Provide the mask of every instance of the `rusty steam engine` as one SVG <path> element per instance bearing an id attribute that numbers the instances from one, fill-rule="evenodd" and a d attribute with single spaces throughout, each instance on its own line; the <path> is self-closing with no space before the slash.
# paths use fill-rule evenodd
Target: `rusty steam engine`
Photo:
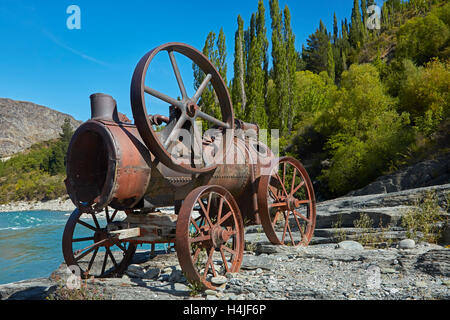
<path id="1" fill-rule="evenodd" d="M 233 108 L 226 85 L 215 67 L 201 52 L 186 44 L 168 43 L 155 48 L 142 58 L 135 69 L 131 85 L 131 102 L 134 124 L 125 116 L 117 111 L 116 101 L 109 95 L 95 94 L 91 96 L 91 119 L 80 126 L 74 134 L 67 153 L 67 174 L 66 185 L 69 196 L 77 208 L 68 219 L 63 236 L 63 254 L 67 265 L 80 267 L 82 276 L 106 277 L 122 274 L 130 263 L 139 244 L 169 243 L 174 246 L 181 267 L 188 281 L 200 283 L 205 287 L 215 289 L 210 277 L 239 271 L 244 251 L 244 225 L 261 224 L 267 237 L 274 245 L 308 245 L 315 229 L 316 205 L 312 184 L 305 169 L 299 161 L 290 157 L 276 158 L 267 145 L 258 140 L 259 127 L 234 118 Z M 168 55 L 181 95 L 177 100 L 146 85 L 150 64 L 158 54 Z M 204 74 L 203 80 L 192 97 L 188 96 L 175 55 L 182 55 L 195 63 Z M 208 114 L 202 107 L 201 98 L 206 88 L 213 90 L 220 109 L 220 116 Z M 150 114 L 147 94 L 168 104 L 170 117 Z M 204 133 L 201 125 L 206 123 L 210 129 Z"/>

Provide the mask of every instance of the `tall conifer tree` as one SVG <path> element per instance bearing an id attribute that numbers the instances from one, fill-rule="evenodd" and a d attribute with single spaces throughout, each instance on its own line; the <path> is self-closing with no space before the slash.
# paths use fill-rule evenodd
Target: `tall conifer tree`
<path id="1" fill-rule="evenodd" d="M 234 66 L 234 77 L 232 83 L 232 100 L 234 108 L 235 114 L 238 117 L 242 117 L 243 114 L 245 114 L 245 109 L 247 101 L 245 89 L 246 60 L 246 55 L 244 51 L 245 47 L 244 38 L 244 22 L 240 14 L 237 19 L 238 28 L 235 34 L 235 43 Z"/>
<path id="2" fill-rule="evenodd" d="M 284 11 L 284 40 L 286 44 L 286 60 L 287 64 L 288 94 L 288 115 L 287 128 L 289 133 L 291 133 L 293 125 L 293 119 L 295 115 L 296 98 L 297 86 L 296 76 L 297 62 L 297 53 L 295 49 L 295 37 L 292 30 L 291 25 L 291 15 L 289 9 L 286 4 Z"/>
<path id="3" fill-rule="evenodd" d="M 282 13 L 280 9 L 278 0 L 269 0 L 270 9 L 272 36 L 272 48 L 273 70 L 273 78 L 275 86 L 275 90 L 276 98 L 275 96 L 276 105 L 272 106 L 270 118 L 271 124 L 271 128 L 278 129 L 280 130 L 280 134 L 283 135 L 287 132 L 287 122 L 288 112 L 286 108 L 288 105 L 288 90 L 287 85 L 288 79 L 286 57 L 286 47 L 283 35 L 283 28 Z"/>

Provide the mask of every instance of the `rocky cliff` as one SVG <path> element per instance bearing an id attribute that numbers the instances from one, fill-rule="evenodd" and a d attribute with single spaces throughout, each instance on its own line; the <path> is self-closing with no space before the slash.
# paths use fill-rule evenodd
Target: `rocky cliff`
<path id="1" fill-rule="evenodd" d="M 406 190 L 450 183 L 450 153 L 448 153 L 435 159 L 426 160 L 407 167 L 389 175 L 379 177 L 377 180 L 361 189 L 350 192 L 347 196 L 358 196 L 374 194 L 380 194 L 396 192 Z"/>
<path id="2" fill-rule="evenodd" d="M 30 102 L 16 101 L 10 99 L 0 98 L 0 158 L 4 158 L 23 151 L 30 147 L 33 144 L 57 138 L 61 130 L 61 126 L 68 117 L 74 129 L 82 123 L 76 120 L 71 116 Z"/>

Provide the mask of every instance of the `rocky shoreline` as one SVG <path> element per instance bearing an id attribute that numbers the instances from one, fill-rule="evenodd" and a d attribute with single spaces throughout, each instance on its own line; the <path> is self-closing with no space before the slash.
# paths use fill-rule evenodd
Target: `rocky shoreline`
<path id="1" fill-rule="evenodd" d="M 434 192 L 439 200 L 448 196 L 450 184 L 385 194 L 341 198 L 319 203 L 317 207 L 317 225 L 315 235 L 308 247 L 275 246 L 269 243 L 260 226 L 248 226 L 245 233 L 246 248 L 240 272 L 215 279 L 219 286 L 218 290 L 198 291 L 187 282 L 183 275 L 175 252 L 161 252 L 152 256 L 149 251 L 138 251 L 125 274 L 119 278 L 95 279 L 84 282 L 85 290 L 82 297 L 73 294 L 70 299 L 141 300 L 407 300 L 450 299 L 450 250 L 447 242 L 440 245 L 406 239 L 406 234 L 399 224 L 404 210 L 413 206 L 416 199 L 427 192 Z M 63 262 L 49 278 L 35 279 L 0 285 L 0 300 L 54 299 L 69 299 L 62 292 L 69 275 Z M 354 228 L 353 223 L 364 213 L 368 214 L 374 222 L 383 221 L 388 222 L 392 226 L 388 231 L 375 225 L 369 230 Z M 385 241 L 375 247 L 361 245 L 361 236 L 368 232 L 373 235 L 381 232 Z M 342 228 L 335 228 L 338 220 Z"/>
<path id="2" fill-rule="evenodd" d="M 31 201 L 29 202 L 25 201 L 21 201 L 0 205 L 0 212 L 11 212 L 34 211 L 52 211 L 71 212 L 76 208 L 70 199 L 60 198 L 60 199 L 45 201 Z"/>

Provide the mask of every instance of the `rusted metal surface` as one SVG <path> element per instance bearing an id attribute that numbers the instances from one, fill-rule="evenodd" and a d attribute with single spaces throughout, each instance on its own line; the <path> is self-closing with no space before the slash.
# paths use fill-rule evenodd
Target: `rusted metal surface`
<path id="1" fill-rule="evenodd" d="M 209 289 L 216 289 L 209 279 L 213 276 L 223 275 L 226 273 L 239 271 L 243 259 L 244 241 L 244 229 L 239 208 L 231 194 L 224 188 L 217 186 L 203 186 L 192 191 L 184 201 L 180 211 L 176 229 L 176 249 L 179 262 L 188 279 L 202 284 Z M 215 263 L 216 259 L 222 263 L 220 267 Z"/>
<path id="2" fill-rule="evenodd" d="M 295 246 L 304 245 L 308 245 L 313 235 L 316 218 L 316 201 L 312 184 L 306 171 L 299 161 L 290 157 L 283 157 L 273 165 L 270 175 L 263 176 L 259 185 L 258 194 L 258 202 L 261 221 L 264 230 L 269 240 L 274 244 L 289 244 Z"/>
<path id="3" fill-rule="evenodd" d="M 139 62 L 133 75 L 131 86 L 131 99 L 132 109 L 136 125 L 146 145 L 159 161 L 168 167 L 179 172 L 190 173 L 204 173 L 215 169 L 215 164 L 205 164 L 197 166 L 190 164 L 175 163 L 173 158 L 168 149 L 170 141 L 172 137 L 171 133 L 177 129 L 181 129 L 187 122 L 194 129 L 194 143 L 201 143 L 201 138 L 195 123 L 197 118 L 205 120 L 220 126 L 224 129 L 232 129 L 234 125 L 234 113 L 227 87 L 214 65 L 198 50 L 188 45 L 180 43 L 168 43 L 151 50 Z M 177 100 L 151 88 L 147 87 L 145 83 L 147 72 L 154 57 L 161 52 L 168 52 L 181 94 L 181 101 Z M 157 133 L 153 128 L 148 112 L 149 108 L 144 100 L 147 93 L 177 108 L 180 114 L 178 118 L 172 119 L 172 126 L 167 126 L 168 130 Z M 205 80 L 193 97 L 187 96 L 174 53 L 174 52 L 184 55 L 198 65 L 205 75 Z M 210 82 L 213 87 L 221 108 L 222 119 L 217 119 L 201 111 L 197 104 L 202 92 Z M 224 140 L 227 150 L 232 141 Z"/>
<path id="4" fill-rule="evenodd" d="M 230 272 L 238 272 L 242 261 L 244 242 L 244 224 L 261 224 L 269 240 L 275 244 L 307 245 L 311 239 L 315 228 L 315 197 L 311 181 L 301 163 L 292 158 L 277 159 L 267 145 L 257 139 L 260 132 L 259 126 L 235 119 L 226 86 L 219 73 L 203 54 L 190 46 L 178 43 L 170 43 L 154 49 L 144 56 L 136 67 L 131 86 L 131 100 L 135 124 L 118 111 L 116 101 L 108 95 L 96 94 L 91 96 L 92 119 L 81 125 L 74 134 L 67 155 L 67 176 L 66 183 L 68 194 L 78 209 L 70 217 L 63 234 L 63 252 L 67 265 L 79 265 L 84 272 L 88 272 L 101 248 L 104 252 L 101 270 L 88 273 L 98 276 L 122 273 L 133 256 L 138 244 L 149 243 L 153 245 L 157 243 L 175 243 L 179 262 L 188 279 L 202 283 L 205 287 L 214 288 L 209 277 Z M 167 52 L 181 93 L 181 100 L 175 100 L 145 85 L 144 81 L 152 59 L 160 52 Z M 205 74 L 205 79 L 193 97 L 188 98 L 174 53 L 182 54 L 198 65 Z M 201 164 L 179 164 L 173 153 L 169 153 L 170 137 L 175 139 L 175 145 L 183 144 L 176 130 L 187 129 L 193 137 L 193 144 L 188 149 L 190 161 L 195 159 L 195 148 L 200 147 Z M 210 82 L 221 106 L 222 119 L 217 119 L 203 113 L 198 103 L 202 92 Z M 169 116 L 149 115 L 145 100 L 145 92 L 169 103 Z M 216 126 L 199 137 L 195 125 L 197 117 L 210 122 Z M 77 228 L 88 228 L 93 234 L 89 237 L 81 238 L 76 236 Z M 160 213 L 157 208 L 175 206 L 175 214 Z M 107 223 L 101 227 L 97 217 L 103 211 Z M 123 254 L 118 262 L 112 251 L 114 246 Z M 82 212 L 93 218 L 91 222 L 81 219 Z M 118 220 L 117 213 L 122 210 L 127 216 Z M 161 131 L 157 133 L 152 126 L 164 126 Z M 89 263 L 80 264 L 81 260 L 87 258 Z M 75 249 L 79 242 L 86 246 Z M 215 264 L 221 260 L 221 267 Z"/>
<path id="5" fill-rule="evenodd" d="M 83 204 L 94 205 L 97 210 L 109 205 L 119 209 L 127 209 L 132 208 L 143 198 L 149 182 L 151 171 L 150 167 L 151 159 L 150 154 L 141 140 L 136 128 L 131 124 L 111 122 L 102 120 L 90 120 L 80 126 L 74 134 L 67 155 L 67 178 L 66 183 L 70 197 L 79 209 Z"/>
<path id="6" fill-rule="evenodd" d="M 109 233 L 107 229 L 107 225 L 102 226 L 94 214 L 92 214 L 92 222 L 86 219 L 82 219 L 83 212 L 77 208 L 69 218 L 64 230 L 62 244 L 63 255 L 67 266 L 76 266 L 80 269 L 80 277 L 87 278 L 91 276 L 102 277 L 123 273 L 131 261 L 136 250 L 136 244 L 124 242 L 114 235 Z M 80 233 L 80 229 L 89 230 L 92 236 L 86 237 L 81 237 L 80 234 L 85 234 L 85 232 Z M 94 268 L 94 261 L 98 259 L 102 261 L 101 268 Z M 119 256 L 113 254 L 114 248 L 122 252 Z M 107 218 L 107 223 L 114 221 L 114 216 Z"/>

